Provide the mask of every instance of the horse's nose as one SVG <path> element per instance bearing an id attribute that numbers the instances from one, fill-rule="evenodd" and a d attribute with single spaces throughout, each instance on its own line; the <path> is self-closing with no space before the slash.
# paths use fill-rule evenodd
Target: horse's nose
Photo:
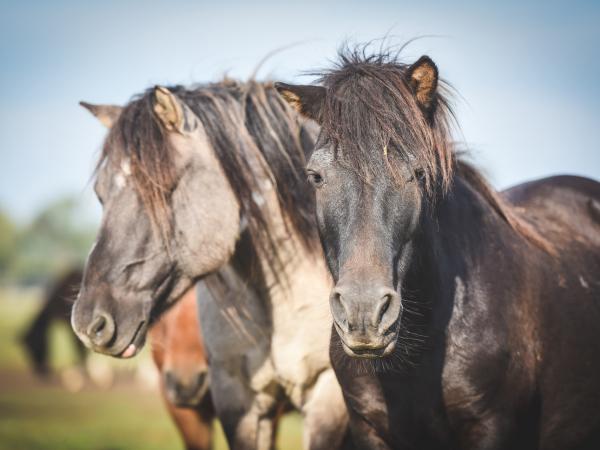
<path id="1" fill-rule="evenodd" d="M 334 320 L 339 328 L 345 333 L 357 332 L 361 334 L 373 331 L 384 333 L 397 321 L 401 307 L 400 297 L 394 289 L 380 285 L 356 284 L 337 284 L 330 297 L 330 302 Z"/>
<path id="2" fill-rule="evenodd" d="M 106 347 L 114 337 L 116 329 L 115 322 L 111 315 L 103 311 L 96 311 L 94 314 L 91 322 L 87 329 L 86 333 L 93 345 L 98 348 Z"/>
<path id="3" fill-rule="evenodd" d="M 201 401 L 204 393 L 207 388 L 207 381 L 208 373 L 206 370 L 198 372 L 184 381 L 183 377 L 173 371 L 169 370 L 164 374 L 165 388 L 168 396 L 175 405 L 180 406 L 193 406 Z"/>

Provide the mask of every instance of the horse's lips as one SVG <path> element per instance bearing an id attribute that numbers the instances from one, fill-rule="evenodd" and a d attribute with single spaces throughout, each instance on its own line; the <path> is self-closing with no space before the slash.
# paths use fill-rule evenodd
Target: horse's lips
<path id="1" fill-rule="evenodd" d="M 145 321 L 142 321 L 139 325 L 131 340 L 129 345 L 117 356 L 120 358 L 126 359 L 134 357 L 143 346 L 145 339 L 145 331 L 144 329 Z"/>
<path id="2" fill-rule="evenodd" d="M 121 357 L 124 358 L 130 358 L 136 355 L 137 349 L 135 345 L 136 344 L 131 343 L 122 354 Z"/>

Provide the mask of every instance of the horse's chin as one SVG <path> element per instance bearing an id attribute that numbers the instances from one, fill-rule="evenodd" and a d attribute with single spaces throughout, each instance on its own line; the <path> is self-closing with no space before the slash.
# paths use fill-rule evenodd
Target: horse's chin
<path id="1" fill-rule="evenodd" d="M 352 358 L 369 359 L 376 359 L 383 358 L 392 354 L 395 349 L 396 345 L 397 334 L 395 333 L 392 335 L 388 335 L 385 340 L 381 343 L 367 344 L 363 343 L 357 344 L 352 344 L 347 341 L 350 341 L 341 336 L 341 342 L 345 353 Z"/>
<path id="2" fill-rule="evenodd" d="M 136 356 L 144 347 L 148 331 L 159 318 L 178 301 L 182 294 L 178 291 L 182 290 L 177 284 L 175 280 L 170 277 L 166 277 L 164 281 L 157 288 L 153 296 L 149 297 L 153 301 L 144 303 L 137 325 L 134 327 L 128 325 L 128 332 L 130 336 L 128 339 L 121 337 L 118 338 L 120 343 L 115 343 L 110 350 L 102 352 L 118 358 L 127 359 Z"/>

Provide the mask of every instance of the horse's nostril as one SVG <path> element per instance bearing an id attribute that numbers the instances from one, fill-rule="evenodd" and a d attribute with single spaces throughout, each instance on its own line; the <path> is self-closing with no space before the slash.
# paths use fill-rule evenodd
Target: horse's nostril
<path id="1" fill-rule="evenodd" d="M 398 299 L 397 294 L 393 291 L 386 288 L 383 294 L 380 299 L 375 311 L 373 318 L 374 319 L 373 324 L 377 327 L 383 326 L 384 328 L 390 325 L 390 323 L 396 320 L 394 316 L 396 308 L 392 308 L 394 305 L 394 301 Z"/>
<path id="2" fill-rule="evenodd" d="M 341 290 L 339 288 L 335 288 L 331 294 L 330 299 L 330 303 L 333 315 L 334 320 L 340 328 L 346 332 L 350 331 L 350 326 L 348 316 L 348 311 L 345 304 L 343 299 Z"/>
<path id="3" fill-rule="evenodd" d="M 206 380 L 208 373 L 208 372 L 204 371 L 206 372 L 200 372 L 197 377 L 197 385 L 198 387 L 202 387 Z"/>
<path id="4" fill-rule="evenodd" d="M 380 308 L 379 321 L 380 321 L 388 310 L 391 302 L 391 296 L 390 294 L 386 294 L 383 298 Z"/>
<path id="5" fill-rule="evenodd" d="M 91 332 L 97 336 L 99 336 L 103 329 L 105 328 L 106 324 L 106 320 L 104 316 L 100 316 L 92 325 Z"/>
<path id="6" fill-rule="evenodd" d="M 177 385 L 176 380 L 172 372 L 168 371 L 164 373 L 164 380 L 166 388 L 172 390 L 176 390 Z"/>
<path id="7" fill-rule="evenodd" d="M 113 339 L 115 332 L 115 323 L 111 316 L 104 312 L 100 312 L 95 315 L 87 330 L 87 334 L 93 344 L 98 347 L 104 347 Z"/>

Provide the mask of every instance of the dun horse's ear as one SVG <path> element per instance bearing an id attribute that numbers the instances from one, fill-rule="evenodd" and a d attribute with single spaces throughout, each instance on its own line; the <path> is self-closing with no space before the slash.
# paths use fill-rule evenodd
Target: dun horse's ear
<path id="1" fill-rule="evenodd" d="M 183 108 L 180 102 L 174 94 L 164 87 L 156 86 L 154 90 L 154 112 L 159 119 L 168 130 L 183 133 L 184 130 L 185 120 Z"/>
<path id="2" fill-rule="evenodd" d="M 112 126 L 117 120 L 123 108 L 119 106 L 113 105 L 97 105 L 81 101 L 80 100 L 79 104 L 86 109 L 92 113 L 102 124 L 108 128 L 111 128 Z"/>
<path id="3" fill-rule="evenodd" d="M 426 112 L 431 112 L 434 106 L 438 81 L 438 69 L 434 62 L 427 56 L 421 56 L 408 70 L 408 81 L 416 97 L 418 105 Z"/>
<path id="4" fill-rule="evenodd" d="M 297 112 L 320 123 L 321 111 L 325 98 L 326 92 L 326 88 L 321 86 L 307 85 L 293 85 L 278 82 L 273 85 L 279 93 Z"/>

